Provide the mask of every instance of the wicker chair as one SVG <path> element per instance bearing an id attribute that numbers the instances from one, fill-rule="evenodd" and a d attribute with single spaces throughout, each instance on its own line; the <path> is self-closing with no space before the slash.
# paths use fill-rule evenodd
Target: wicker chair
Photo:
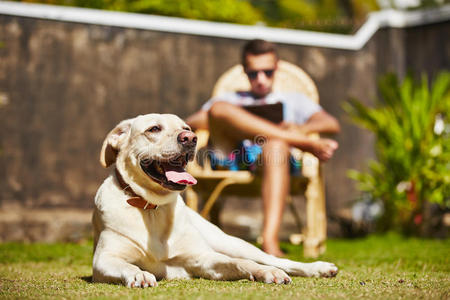
<path id="1" fill-rule="evenodd" d="M 306 199 L 306 228 L 303 228 L 303 234 L 291 235 L 291 242 L 304 242 L 304 255 L 308 257 L 316 257 L 325 251 L 326 229 L 326 215 L 323 179 L 319 160 L 311 154 L 295 149 L 294 155 L 300 156 L 302 163 L 302 177 L 292 177 L 290 195 L 302 193 Z M 198 209 L 198 195 L 207 200 L 200 214 L 207 218 L 212 207 L 220 195 L 233 195 L 248 196 L 260 195 L 261 177 L 247 171 L 212 170 L 209 161 L 198 162 L 197 160 L 188 165 L 188 170 L 198 181 L 197 185 L 188 188 L 185 195 L 187 205 L 196 210 Z M 273 90 L 286 92 L 290 91 L 303 93 L 310 97 L 315 103 L 319 101 L 317 89 L 311 78 L 300 68 L 290 63 L 279 60 L 278 69 L 275 76 Z M 251 87 L 241 65 L 236 65 L 224 73 L 218 80 L 213 91 L 213 96 L 232 91 L 247 90 Z M 197 150 L 207 146 L 209 135 L 207 130 L 197 130 L 198 144 Z M 290 196 L 287 201 L 291 210 L 294 214 L 297 224 L 301 224 Z"/>

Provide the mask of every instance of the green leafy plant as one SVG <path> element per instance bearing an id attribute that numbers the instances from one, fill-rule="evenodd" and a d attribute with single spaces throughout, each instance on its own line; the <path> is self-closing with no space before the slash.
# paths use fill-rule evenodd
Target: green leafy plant
<path id="1" fill-rule="evenodd" d="M 379 229 L 383 230 L 394 229 L 402 229 L 408 233 L 420 232 L 421 226 L 426 223 L 426 203 L 436 203 L 445 207 L 450 207 L 450 127 L 448 123 L 450 116 L 450 72 L 441 72 L 430 87 L 427 78 L 424 74 L 420 81 L 415 81 L 410 74 L 400 83 L 395 75 L 391 74 L 384 76 L 379 82 L 379 89 L 382 99 L 377 102 L 375 107 L 369 107 L 354 99 L 350 100 L 344 104 L 344 108 L 356 123 L 374 133 L 376 138 L 376 161 L 369 161 L 367 173 L 354 170 L 349 171 L 348 176 L 357 181 L 360 190 L 370 195 L 372 200 L 382 201 L 385 210 L 379 221 Z"/>

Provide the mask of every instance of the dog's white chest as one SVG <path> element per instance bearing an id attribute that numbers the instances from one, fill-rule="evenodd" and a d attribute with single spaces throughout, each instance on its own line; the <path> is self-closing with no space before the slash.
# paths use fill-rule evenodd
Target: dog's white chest
<path id="1" fill-rule="evenodd" d="M 171 205 L 165 205 L 154 210 L 144 210 L 131 206 L 126 202 L 127 196 L 122 193 L 113 193 L 112 197 L 108 197 L 109 199 L 102 197 L 101 202 L 96 202 L 97 207 L 102 223 L 106 230 L 110 230 L 117 233 L 124 238 L 130 241 L 130 245 L 137 248 L 136 250 L 145 254 L 149 261 L 160 261 L 169 257 L 168 241 L 172 232 L 174 207 Z"/>

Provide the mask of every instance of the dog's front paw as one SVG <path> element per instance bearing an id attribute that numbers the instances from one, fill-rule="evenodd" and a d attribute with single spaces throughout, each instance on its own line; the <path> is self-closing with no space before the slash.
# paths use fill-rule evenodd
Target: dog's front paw
<path id="1" fill-rule="evenodd" d="M 139 270 L 139 271 L 129 274 L 125 275 L 124 278 L 124 284 L 128 287 L 132 287 L 130 288 L 137 287 L 145 288 L 148 287 L 155 287 L 157 286 L 157 282 L 156 277 L 152 274 L 146 271 L 143 271 Z"/>
<path id="2" fill-rule="evenodd" d="M 261 268 L 252 274 L 255 280 L 258 281 L 266 283 L 287 284 L 291 283 L 291 278 L 283 271 L 277 268 L 268 266 L 261 266 Z"/>
<path id="3" fill-rule="evenodd" d="M 312 277 L 332 277 L 336 276 L 338 272 L 338 268 L 332 263 L 318 261 L 309 264 L 309 270 L 308 275 Z"/>

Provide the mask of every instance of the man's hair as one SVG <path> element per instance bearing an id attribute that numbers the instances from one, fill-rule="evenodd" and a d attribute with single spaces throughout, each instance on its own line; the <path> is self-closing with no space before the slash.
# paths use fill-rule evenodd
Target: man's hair
<path id="1" fill-rule="evenodd" d="M 264 40 L 258 39 L 254 39 L 245 44 L 242 50 L 242 54 L 241 61 L 245 69 L 246 65 L 246 57 L 249 55 L 260 55 L 269 53 L 273 53 L 277 59 L 278 57 L 276 46 L 272 43 Z"/>

